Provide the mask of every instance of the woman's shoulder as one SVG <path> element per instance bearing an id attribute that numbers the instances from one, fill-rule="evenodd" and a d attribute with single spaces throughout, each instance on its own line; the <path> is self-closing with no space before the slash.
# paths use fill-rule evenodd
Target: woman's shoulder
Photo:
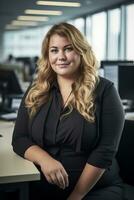
<path id="1" fill-rule="evenodd" d="M 113 85 L 113 82 L 103 77 L 99 76 L 99 81 L 98 86 L 105 87 Z"/>
<path id="2" fill-rule="evenodd" d="M 108 87 L 114 85 L 114 83 L 108 79 L 107 79 L 103 77 L 99 76 L 99 80 L 97 86 L 97 87 L 102 88 Z"/>
<path id="3" fill-rule="evenodd" d="M 105 91 L 111 87 L 115 86 L 113 85 L 115 84 L 111 81 L 103 77 L 99 77 L 99 80 L 96 88 L 95 91 L 96 96 L 101 96 Z"/>

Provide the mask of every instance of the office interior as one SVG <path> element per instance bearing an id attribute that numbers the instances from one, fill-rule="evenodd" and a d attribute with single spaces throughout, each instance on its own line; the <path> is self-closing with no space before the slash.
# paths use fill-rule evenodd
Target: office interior
<path id="1" fill-rule="evenodd" d="M 63 21 L 73 24 L 86 36 L 87 40 L 91 45 L 100 64 L 98 71 L 100 75 L 114 82 L 115 86 L 118 91 L 121 98 L 125 113 L 125 123 L 122 137 L 117 155 L 122 177 L 124 181 L 124 199 L 133 200 L 134 198 L 134 163 L 133 158 L 134 134 L 134 49 L 133 51 L 134 45 L 134 1 L 130 0 L 100 0 L 99 2 L 95 0 L 76 0 L 71 2 L 76 3 L 76 8 L 72 3 L 72 7 L 65 5 L 60 6 L 42 5 L 36 1 L 24 1 L 24 5 L 20 5 L 14 0 L 10 8 L 14 7 L 14 15 L 10 15 L 9 9 L 6 14 L 5 5 L 7 0 L 1 2 L 0 16 L 3 16 L 4 21 L 0 23 L 0 99 L 0 159 L 3 159 L 3 165 L 0 164 L 0 199 L 5 200 L 12 196 L 18 200 L 28 200 L 28 185 L 30 181 L 39 180 L 39 173 L 31 163 L 24 163 L 28 161 L 23 161 L 16 155 L 12 151 L 10 143 L 14 124 L 17 116 L 17 112 L 22 98 L 27 88 L 36 75 L 37 61 L 41 53 L 41 43 L 46 33 L 53 24 Z M 41 22 L 36 19 L 35 23 L 28 20 L 18 20 L 19 16 L 23 17 L 27 15 L 24 11 L 30 9 L 39 9 L 45 10 L 48 8 L 48 10 L 59 11 L 59 15 L 48 14 L 42 15 L 34 14 L 34 17 L 44 17 Z M 13 157 L 9 165 L 14 166 L 13 159 L 17 163 L 22 162 L 22 166 L 27 165 L 25 171 L 21 174 L 18 173 L 17 180 L 15 177 L 15 170 L 22 170 L 22 167 L 14 168 L 10 175 L 7 175 L 5 170 L 9 173 L 9 169 L 7 170 L 5 155 L 9 152 L 11 157 Z M 29 22 L 29 24 L 15 25 L 23 21 L 24 22 Z M 23 8 L 21 13 L 17 12 L 17 5 L 19 12 L 21 6 Z M 4 13 L 10 17 L 5 19 Z M 12 20 L 17 21 L 16 24 L 12 22 Z M 66 1 L 64 2 L 69 3 L 72 1 Z M 23 177 L 24 173 L 28 176 Z M 18 180 L 18 176 L 22 177 Z M 57 2 L 62 2 L 61 0 Z M 4 140 L 4 145 L 2 144 Z"/>

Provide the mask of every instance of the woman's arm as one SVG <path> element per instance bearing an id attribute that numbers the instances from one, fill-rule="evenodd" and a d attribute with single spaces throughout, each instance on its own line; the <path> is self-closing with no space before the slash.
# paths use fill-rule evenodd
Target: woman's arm
<path id="1" fill-rule="evenodd" d="M 45 151 L 37 145 L 36 144 L 36 143 L 31 140 L 28 134 L 28 122 L 29 120 L 26 108 L 23 105 L 23 101 L 19 110 L 18 117 L 15 126 L 13 134 L 12 142 L 13 148 L 14 151 L 21 156 L 39 165 L 40 166 L 43 173 L 46 178 L 46 180 L 50 183 L 56 184 L 59 187 L 64 189 L 64 188 L 68 186 L 68 176 L 64 168 L 61 163 L 54 159 Z"/>
<path id="2" fill-rule="evenodd" d="M 118 94 L 116 90 L 113 85 L 114 84 L 110 84 L 105 90 L 103 95 L 102 104 L 100 105 L 101 109 L 99 124 L 99 132 L 100 138 L 98 143 L 94 150 L 90 154 L 85 167 L 73 191 L 70 195 L 67 200 L 80 200 L 88 193 L 101 177 L 102 175 L 105 171 L 105 169 L 109 168 L 112 163 L 113 158 L 114 158 L 117 151 L 123 128 L 124 124 L 124 113 L 122 105 Z"/>
<path id="3" fill-rule="evenodd" d="M 76 185 L 74 189 L 70 195 L 67 200 L 81 200 L 92 188 L 101 177 L 105 171 L 105 169 L 100 169 L 102 168 L 95 167 L 89 164 L 86 164 L 86 165 Z"/>
<path id="4" fill-rule="evenodd" d="M 68 179 L 68 175 L 66 171 L 60 162 L 56 160 L 52 157 L 44 150 L 38 146 L 36 145 L 34 145 L 30 147 L 25 151 L 24 157 L 29 160 L 40 166 L 43 173 L 48 182 L 52 184 L 56 184 L 59 187 L 63 189 L 65 189 L 66 186 L 67 188 L 69 184 Z"/>
<path id="5" fill-rule="evenodd" d="M 22 157 L 24 157 L 24 153 L 26 149 L 35 144 L 31 139 L 30 135 L 29 134 L 29 123 L 30 121 L 27 108 L 25 106 L 25 98 L 28 91 L 28 89 L 22 99 L 18 112 L 17 118 L 15 124 L 12 137 L 12 144 L 14 152 L 21 156 Z"/>
<path id="6" fill-rule="evenodd" d="M 68 176 L 64 168 L 61 163 L 54 159 L 45 151 L 41 148 L 31 139 L 31 135 L 29 133 L 29 123 L 30 121 L 28 113 L 24 103 L 26 94 L 22 100 L 18 113 L 17 119 L 15 125 L 14 132 L 13 130 L 12 144 L 14 152 L 23 157 L 39 165 L 40 166 L 42 171 L 48 182 L 55 184 L 63 189 L 68 186 Z"/>

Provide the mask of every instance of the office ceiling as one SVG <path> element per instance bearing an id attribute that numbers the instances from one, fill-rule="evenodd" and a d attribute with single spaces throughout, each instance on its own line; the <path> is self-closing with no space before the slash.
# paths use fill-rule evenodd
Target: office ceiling
<path id="1" fill-rule="evenodd" d="M 130 2 L 127 0 L 63 0 L 67 2 L 73 1 L 71 2 L 79 2 L 81 3 L 81 7 L 75 8 L 66 7 L 50 6 L 42 6 L 36 5 L 36 1 L 38 0 L 0 0 L 0 30 L 3 31 L 6 25 L 11 23 L 12 20 L 16 20 L 19 15 L 25 15 L 24 12 L 24 10 L 29 9 L 33 9 L 52 10 L 59 10 L 63 11 L 63 15 L 59 16 L 48 16 L 49 18 L 50 19 L 46 22 L 40 22 L 39 25 L 47 25 L 55 23 L 62 21 L 68 20 L 73 18 L 78 17 L 83 14 L 94 12 L 104 9 L 104 8 L 114 6 L 118 4 L 123 3 Z M 63 1 L 61 0 L 53 0 L 56 1 Z"/>

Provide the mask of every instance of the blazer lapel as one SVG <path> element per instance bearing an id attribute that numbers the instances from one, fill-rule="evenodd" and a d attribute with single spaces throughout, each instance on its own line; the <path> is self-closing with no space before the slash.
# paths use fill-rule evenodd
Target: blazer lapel
<path id="1" fill-rule="evenodd" d="M 40 146 L 43 147 L 43 139 L 44 125 L 47 115 L 48 112 L 52 101 L 52 97 L 50 97 L 47 103 L 42 106 L 41 107 L 34 118 L 33 119 L 30 125 L 31 131 L 31 135 L 33 140 L 37 142 L 36 143 Z"/>

